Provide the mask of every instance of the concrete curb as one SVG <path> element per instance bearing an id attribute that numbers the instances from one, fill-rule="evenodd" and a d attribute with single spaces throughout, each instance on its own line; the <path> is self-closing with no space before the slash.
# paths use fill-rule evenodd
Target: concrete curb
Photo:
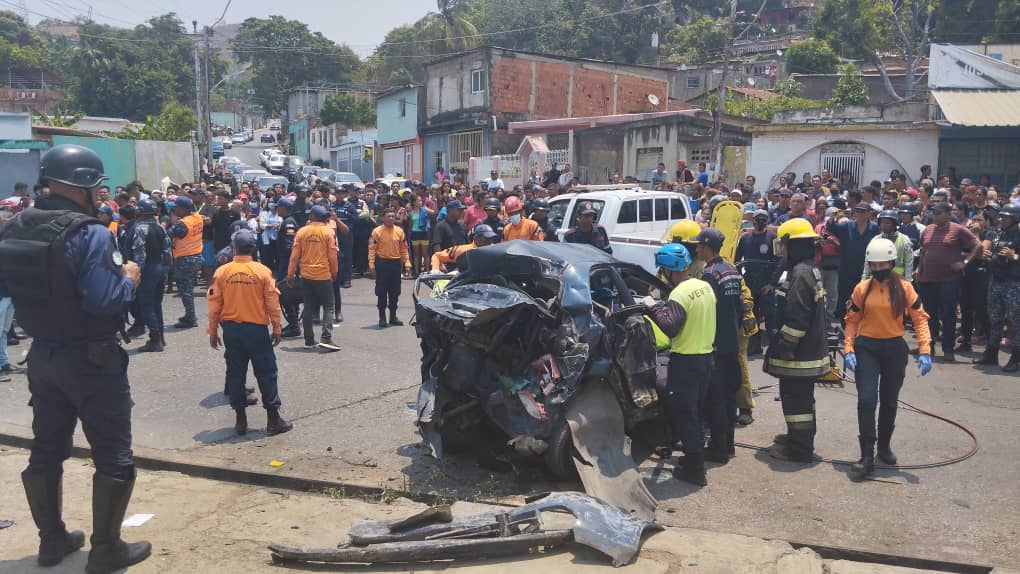
<path id="1" fill-rule="evenodd" d="M 341 490 L 349 497 L 378 497 L 388 491 L 394 495 L 427 504 L 433 503 L 434 496 L 420 493 L 416 494 L 398 489 L 382 488 L 343 482 L 314 479 L 189 463 L 150 456 L 136 454 L 134 458 L 135 466 L 143 470 L 175 472 L 194 477 L 259 487 L 318 493 L 329 490 Z M 847 548 L 833 547 L 782 540 L 775 540 L 789 544 L 796 550 L 809 549 L 825 560 L 852 562 L 939 572 L 951 572 L 961 574 L 984 574 L 1009 571 L 982 565 L 960 563 L 907 556 L 892 555 Z M 0 432 L 0 444 L 27 450 L 31 448 L 32 438 Z M 85 459 L 91 458 L 89 449 L 74 445 L 71 453 L 73 457 Z M 500 506 L 517 506 L 510 504 L 483 500 L 478 503 Z"/>

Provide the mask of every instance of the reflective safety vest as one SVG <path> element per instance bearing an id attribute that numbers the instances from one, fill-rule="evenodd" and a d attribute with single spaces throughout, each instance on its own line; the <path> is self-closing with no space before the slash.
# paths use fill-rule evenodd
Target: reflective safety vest
<path id="1" fill-rule="evenodd" d="M 647 321 L 651 328 L 654 336 L 656 349 L 658 351 L 664 351 L 670 348 L 671 342 L 669 338 L 650 317 L 644 316 L 645 320 Z"/>
<path id="2" fill-rule="evenodd" d="M 669 300 L 677 302 L 684 308 L 686 319 L 681 332 L 671 340 L 670 353 L 685 355 L 699 355 L 712 353 L 716 332 L 716 296 L 710 284 L 700 279 L 688 278 L 675 287 L 669 296 Z"/>
<path id="3" fill-rule="evenodd" d="M 187 235 L 182 238 L 174 238 L 173 243 L 173 257 L 177 258 L 194 255 L 200 255 L 203 249 L 202 240 L 202 236 L 204 224 L 203 219 L 198 215 L 194 213 L 181 219 L 187 228 Z"/>

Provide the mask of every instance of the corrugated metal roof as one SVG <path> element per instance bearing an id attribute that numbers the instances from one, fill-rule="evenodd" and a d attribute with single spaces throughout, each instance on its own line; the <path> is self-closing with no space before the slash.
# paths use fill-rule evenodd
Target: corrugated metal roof
<path id="1" fill-rule="evenodd" d="M 1020 126 L 1020 90 L 934 90 L 932 93 L 946 121 L 954 125 L 965 126 Z"/>

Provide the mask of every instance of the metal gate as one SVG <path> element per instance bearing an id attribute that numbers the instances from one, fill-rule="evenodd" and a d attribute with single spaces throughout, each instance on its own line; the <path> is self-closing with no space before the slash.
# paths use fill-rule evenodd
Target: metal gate
<path id="1" fill-rule="evenodd" d="M 860 185 L 863 171 L 864 161 L 865 155 L 863 150 L 857 151 L 842 150 L 838 151 L 834 150 L 830 151 L 824 149 L 820 155 L 820 171 L 826 169 L 831 173 L 833 177 L 838 178 L 844 171 L 849 172 L 851 182 L 855 187 Z"/>

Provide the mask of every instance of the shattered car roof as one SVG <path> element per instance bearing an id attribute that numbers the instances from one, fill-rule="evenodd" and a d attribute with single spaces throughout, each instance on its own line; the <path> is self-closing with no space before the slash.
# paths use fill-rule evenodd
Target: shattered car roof
<path id="1" fill-rule="evenodd" d="M 591 297 L 589 281 L 591 268 L 602 265 L 632 266 L 616 260 L 602 250 L 586 245 L 538 241 L 514 240 L 467 251 L 458 258 L 459 275 L 450 282 L 449 288 L 497 275 L 525 276 L 537 274 L 561 279 L 562 284 L 560 298 L 562 307 L 574 312 L 591 310 Z"/>

